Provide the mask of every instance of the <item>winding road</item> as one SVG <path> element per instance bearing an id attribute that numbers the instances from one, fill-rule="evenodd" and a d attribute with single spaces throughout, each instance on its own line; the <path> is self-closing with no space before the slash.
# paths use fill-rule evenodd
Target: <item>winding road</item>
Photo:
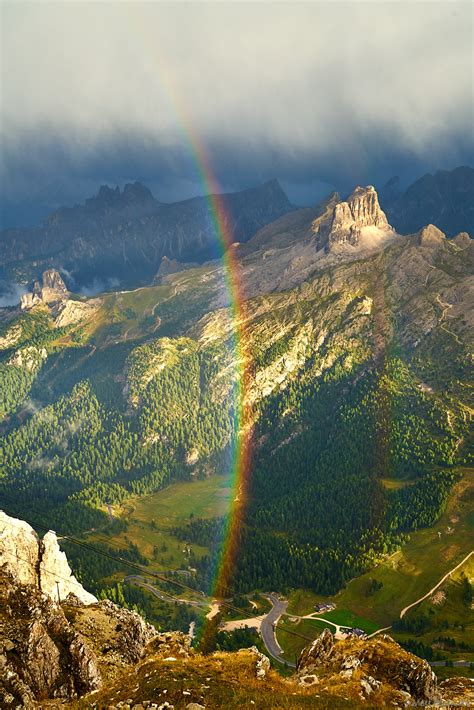
<path id="1" fill-rule="evenodd" d="M 272 608 L 268 614 L 262 619 L 260 626 L 260 631 L 267 650 L 271 656 L 282 663 L 286 662 L 282 655 L 282 650 L 276 638 L 274 627 L 285 612 L 288 605 L 288 601 L 279 599 L 275 595 L 271 594 L 266 597 L 272 604 Z M 294 665 L 289 662 L 288 665 Z"/>
<path id="2" fill-rule="evenodd" d="M 269 655 L 281 663 L 293 668 L 297 665 L 283 657 L 283 650 L 280 646 L 276 637 L 275 628 L 282 616 L 287 614 L 288 600 L 281 600 L 275 593 L 266 595 L 272 606 L 271 610 L 264 616 L 251 619 L 242 619 L 232 623 L 237 623 L 259 628 L 265 646 Z M 209 603 L 176 598 L 171 595 L 167 595 L 157 590 L 146 578 L 139 575 L 129 575 L 123 580 L 133 582 L 145 588 L 161 600 L 169 602 L 171 600 L 197 607 L 209 607 Z M 474 553 L 472 550 L 467 556 L 452 569 L 443 576 L 441 580 L 424 595 L 403 609 L 400 613 L 402 619 L 407 611 L 429 597 L 456 571 L 465 564 Z M 343 627 L 326 619 L 319 614 L 314 613 L 303 616 L 291 615 L 298 619 L 317 619 L 325 622 L 335 627 L 336 638 Z M 214 600 L 207 618 L 211 618 L 218 610 L 218 605 Z M 379 629 L 366 637 L 371 638 L 384 631 L 388 631 L 391 627 L 390 626 Z M 458 666 L 469 666 L 471 662 L 461 660 L 452 662 Z M 445 666 L 445 661 L 430 662 L 430 666 Z"/>
<path id="3" fill-rule="evenodd" d="M 208 603 L 180 598 L 177 598 L 170 594 L 167 594 L 158 590 L 149 582 L 147 578 L 140 575 L 129 575 L 124 578 L 123 582 L 131 582 L 146 589 L 160 600 L 168 602 L 175 602 L 201 608 L 204 607 L 208 607 Z"/>

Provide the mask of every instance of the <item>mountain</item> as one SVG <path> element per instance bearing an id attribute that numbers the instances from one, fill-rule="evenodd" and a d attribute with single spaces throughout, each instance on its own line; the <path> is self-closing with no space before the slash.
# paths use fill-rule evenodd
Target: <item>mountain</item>
<path id="1" fill-rule="evenodd" d="M 404 236 L 391 229 L 373 187 L 357 187 L 346 201 L 334 194 L 317 207 L 294 210 L 261 229 L 247 242 L 232 247 L 234 276 L 239 283 L 241 302 L 231 308 L 223 265 L 217 261 L 179 270 L 165 262 L 158 284 L 133 290 L 104 293 L 92 299 L 64 291 L 51 271 L 35 291 L 41 295 L 46 283 L 54 284 L 55 300 L 40 300 L 29 309 L 0 309 L 0 405 L 2 444 L 0 448 L 0 496 L 17 517 L 37 516 L 42 524 L 96 543 L 111 555 L 118 545 L 132 562 L 168 570 L 174 583 L 184 574 L 187 588 L 209 591 L 228 519 L 225 503 L 241 496 L 232 488 L 233 454 L 243 433 L 249 437 L 249 468 L 241 486 L 245 506 L 235 532 L 235 550 L 218 592 L 226 598 L 253 593 L 256 589 L 329 596 L 343 593 L 350 580 L 361 579 L 361 592 L 340 612 L 361 618 L 368 630 L 392 626 L 404 608 L 422 596 L 473 549 L 466 508 L 472 491 L 472 416 L 473 242 L 465 232 L 450 240 L 435 224 Z M 116 561 L 103 565 L 81 548 L 67 551 L 73 569 L 97 597 L 124 578 L 124 571 Z M 455 613 L 437 626 L 436 612 L 423 614 L 418 622 L 428 635 L 423 642 L 433 652 L 433 640 L 442 628 L 456 644 L 466 605 L 459 598 Z M 399 573 L 389 571 L 374 587 L 368 577 L 390 559 L 398 559 Z M 411 538 L 418 540 L 416 550 L 437 550 L 409 564 L 403 561 Z M 236 397 L 244 369 L 244 431 L 239 426 Z M 453 500 L 458 502 L 437 535 L 432 531 Z M 235 317 L 239 326 L 239 349 L 235 340 Z M 159 509 L 160 495 L 172 497 Z"/>
<path id="2" fill-rule="evenodd" d="M 409 186 L 405 191 L 400 191 L 398 178 L 392 178 L 381 192 L 381 203 L 390 221 L 398 232 L 405 234 L 415 232 L 428 223 L 434 224 L 451 238 L 462 230 L 474 235 L 474 168 L 462 166 L 449 171 L 443 170 L 432 174 L 428 173 Z"/>
<path id="3" fill-rule="evenodd" d="M 47 565 L 52 568 L 52 591 L 43 587 L 42 576 L 24 575 L 26 563 L 13 553 L 16 544 L 25 555 L 38 545 L 38 537 L 26 523 L 0 513 L 0 668 L 0 702 L 3 708 L 30 708 L 46 702 L 48 706 L 128 708 L 184 708 L 191 710 L 246 707 L 347 707 L 347 703 L 374 706 L 408 704 L 467 704 L 474 699 L 472 684 L 468 679 L 458 678 L 439 684 L 428 663 L 405 651 L 386 634 L 368 641 L 354 638 L 336 642 L 328 628 L 300 654 L 295 674 L 284 679 L 271 668 L 270 659 L 254 647 L 241 649 L 231 653 L 220 652 L 204 655 L 191 647 L 191 637 L 179 632 L 160 633 L 137 613 L 106 600 L 80 599 L 73 589 L 88 594 L 76 581 L 69 594 L 56 597 L 55 586 L 63 584 L 62 573 L 69 564 L 56 542 L 49 549 Z"/>
<path id="4" fill-rule="evenodd" d="M 212 212 L 208 197 L 199 197 L 171 204 L 158 203 L 147 188 L 139 183 L 125 185 L 123 190 L 102 186 L 97 195 L 74 207 L 60 209 L 52 213 L 42 225 L 34 228 L 4 230 L 0 235 L 0 264 L 11 272 L 16 270 L 37 277 L 40 270 L 52 265 L 72 274 L 75 287 L 91 283 L 95 277 L 105 281 L 112 278 L 127 282 L 147 282 L 155 275 L 164 256 L 172 260 L 201 262 L 218 256 Z M 245 242 L 262 226 L 290 211 L 292 207 L 278 182 L 274 179 L 259 187 L 221 196 L 224 205 L 226 224 L 238 242 Z"/>
<path id="5" fill-rule="evenodd" d="M 363 187 L 358 186 L 346 201 L 337 201 L 338 195 L 330 196 L 328 205 L 335 199 L 336 203 L 325 219 L 317 218 L 313 224 L 313 231 L 316 235 L 318 248 L 324 247 L 329 251 L 341 246 L 351 245 L 353 247 L 373 246 L 393 236 L 393 230 L 388 223 L 385 213 L 381 210 L 375 188 L 371 186 Z"/>

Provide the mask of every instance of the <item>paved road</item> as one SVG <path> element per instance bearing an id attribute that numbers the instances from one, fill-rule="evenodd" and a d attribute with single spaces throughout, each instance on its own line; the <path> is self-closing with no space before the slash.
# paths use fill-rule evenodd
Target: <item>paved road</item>
<path id="1" fill-rule="evenodd" d="M 272 608 L 268 614 L 261 621 L 260 631 L 264 642 L 268 652 L 272 657 L 281 662 L 294 667 L 295 664 L 289 663 L 282 657 L 282 650 L 278 643 L 275 633 L 274 625 L 277 624 L 280 618 L 286 611 L 288 604 L 287 600 L 282 601 L 272 594 L 266 596 L 272 604 Z"/>

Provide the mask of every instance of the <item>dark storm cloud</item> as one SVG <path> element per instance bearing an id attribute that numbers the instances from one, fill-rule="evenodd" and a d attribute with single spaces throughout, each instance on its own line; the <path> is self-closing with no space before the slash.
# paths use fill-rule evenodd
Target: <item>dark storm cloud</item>
<path id="1" fill-rule="evenodd" d="M 2 7 L 2 151 L 0 168 L 7 216 L 21 213 L 27 220 L 27 205 L 43 213 L 58 204 L 75 202 L 95 192 L 99 183 L 120 184 L 137 178 L 149 185 L 157 198 L 166 201 L 201 193 L 204 189 L 193 158 L 196 141 L 205 145 L 222 190 L 238 189 L 278 176 L 295 202 L 312 202 L 330 189 L 349 190 L 355 182 L 382 182 L 396 172 L 409 180 L 424 171 L 473 161 L 472 16 L 470 3 L 447 2 L 245 3 L 3 3 Z"/>

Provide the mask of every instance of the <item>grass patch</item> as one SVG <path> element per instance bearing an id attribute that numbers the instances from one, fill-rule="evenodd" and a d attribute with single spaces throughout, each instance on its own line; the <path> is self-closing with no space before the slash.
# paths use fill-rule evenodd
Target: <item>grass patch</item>
<path id="1" fill-rule="evenodd" d="M 315 605 L 325 598 L 308 590 L 299 589 L 292 592 L 289 598 L 289 603 L 287 609 L 287 613 L 302 616 L 315 612 Z"/>
<path id="2" fill-rule="evenodd" d="M 384 478 L 379 480 L 383 486 L 387 490 L 399 490 L 406 487 L 414 484 L 416 482 L 413 480 L 405 480 L 389 478 Z"/>
<path id="3" fill-rule="evenodd" d="M 350 627 L 359 628 L 369 634 L 375 631 L 379 628 L 378 624 L 360 616 L 347 609 L 336 609 L 330 612 L 322 614 L 324 618 L 338 625 Z"/>
<path id="4" fill-rule="evenodd" d="M 216 475 L 203 480 L 174 483 L 154 494 L 130 499 L 125 502 L 120 509 L 115 509 L 114 514 L 124 519 L 127 524 L 127 530 L 109 538 L 114 545 L 122 546 L 135 544 L 143 555 L 153 562 L 153 568 L 161 570 L 172 569 L 181 569 L 186 570 L 189 564 L 189 549 L 194 556 L 199 558 L 208 552 L 208 548 L 193 544 L 186 549 L 186 544 L 174 537 L 173 529 L 187 523 L 193 518 L 212 518 L 225 514 L 228 510 L 233 493 L 224 477 Z M 94 535 L 90 534 L 87 539 L 93 543 Z"/>
<path id="5" fill-rule="evenodd" d="M 335 628 L 321 621 L 317 620 L 304 619 L 293 622 L 289 616 L 283 616 L 277 624 L 276 635 L 277 640 L 284 652 L 282 657 L 289 662 L 295 663 L 302 649 L 310 643 L 314 639 L 319 636 L 324 629 L 329 628 L 332 632 Z"/>

